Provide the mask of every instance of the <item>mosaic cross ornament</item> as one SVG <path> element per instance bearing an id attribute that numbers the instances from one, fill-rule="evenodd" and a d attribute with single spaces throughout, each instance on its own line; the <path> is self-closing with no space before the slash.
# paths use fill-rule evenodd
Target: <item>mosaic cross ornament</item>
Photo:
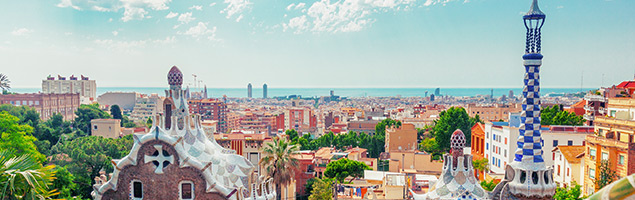
<path id="1" fill-rule="evenodd" d="M 152 156 L 144 155 L 144 163 L 154 162 L 156 168 L 155 171 L 156 174 L 163 174 L 163 168 L 170 164 L 174 162 L 174 157 L 162 149 L 162 145 L 154 145 L 153 147 L 157 150 Z"/>

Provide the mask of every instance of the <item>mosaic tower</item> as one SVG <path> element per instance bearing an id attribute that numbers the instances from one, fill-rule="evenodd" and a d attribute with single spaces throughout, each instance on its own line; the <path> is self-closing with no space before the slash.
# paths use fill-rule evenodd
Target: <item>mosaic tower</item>
<path id="1" fill-rule="evenodd" d="M 542 150 L 543 142 L 541 135 L 540 112 L 540 83 L 539 73 L 542 62 L 541 45 L 541 29 L 544 23 L 546 15 L 539 9 L 537 0 L 533 0 L 531 7 L 528 13 L 523 16 L 524 22 L 526 29 L 526 42 L 525 53 L 523 57 L 525 69 L 521 122 L 514 161 L 507 166 L 505 178 L 508 183 L 508 192 L 518 199 L 550 199 L 555 192 L 556 184 L 552 181 L 553 171 L 551 167 L 547 168 L 544 163 Z"/>

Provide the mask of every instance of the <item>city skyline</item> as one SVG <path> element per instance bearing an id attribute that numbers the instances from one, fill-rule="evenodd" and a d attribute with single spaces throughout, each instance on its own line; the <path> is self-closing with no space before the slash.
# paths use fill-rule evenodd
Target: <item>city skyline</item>
<path id="1" fill-rule="evenodd" d="M 183 67 L 186 83 L 192 82 L 191 74 L 196 74 L 209 88 L 243 88 L 246 83 L 267 84 L 281 88 L 345 87 L 378 88 L 386 87 L 409 88 L 461 88 L 465 86 L 487 88 L 521 88 L 522 63 L 518 61 L 522 48 L 523 29 L 516 26 L 528 6 L 528 2 L 495 0 L 349 1 L 257 2 L 246 0 L 222 1 L 115 1 L 97 3 L 79 0 L 64 0 L 41 3 L 33 1 L 2 2 L 0 16 L 9 19 L 1 23 L 0 57 L 8 67 L 2 70 L 11 79 L 13 88 L 37 88 L 48 75 L 77 76 L 83 74 L 97 81 L 98 87 L 160 87 L 162 82 L 142 77 L 157 76 L 173 65 Z M 546 45 L 542 82 L 545 88 L 593 88 L 633 79 L 635 64 L 635 24 L 630 11 L 635 2 L 622 0 L 606 1 L 559 1 L 543 1 L 540 8 L 551 13 L 546 28 L 553 27 L 542 34 Z M 600 18 L 587 13 L 600 13 Z"/>

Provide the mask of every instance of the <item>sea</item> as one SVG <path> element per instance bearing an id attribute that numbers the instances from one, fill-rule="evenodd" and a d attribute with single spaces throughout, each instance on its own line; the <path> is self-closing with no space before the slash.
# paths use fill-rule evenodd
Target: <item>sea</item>
<path id="1" fill-rule="evenodd" d="M 435 93 L 436 88 L 274 88 L 270 87 L 267 92 L 269 97 L 284 97 L 292 95 L 298 95 L 302 97 L 312 97 L 329 96 L 332 90 L 335 96 L 348 97 L 425 97 Z M 521 95 L 522 88 L 439 88 L 439 94 L 443 96 L 468 96 L 489 95 L 493 93 L 494 96 L 508 95 L 511 90 L 515 96 Z M 107 92 L 136 92 L 146 94 L 150 94 L 155 93 L 163 96 L 167 88 L 163 87 L 97 87 L 97 96 Z M 225 96 L 230 97 L 247 97 L 247 88 L 207 88 L 208 97 L 217 98 Z M 568 93 L 578 93 L 593 90 L 596 88 L 541 88 L 542 95 L 560 95 Z M 10 92 L 25 93 L 37 93 L 42 90 L 39 88 L 12 88 Z M 253 88 L 252 93 L 252 98 L 261 98 L 263 94 L 262 88 Z M 192 91 L 202 91 L 202 89 L 189 89 Z"/>

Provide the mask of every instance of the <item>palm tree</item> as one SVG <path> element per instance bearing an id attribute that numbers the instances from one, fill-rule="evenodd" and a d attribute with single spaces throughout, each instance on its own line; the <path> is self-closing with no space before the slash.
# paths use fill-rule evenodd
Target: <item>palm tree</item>
<path id="1" fill-rule="evenodd" d="M 1 73 L 0 74 L 0 90 L 5 91 L 9 89 L 10 89 L 10 81 L 7 76 Z"/>
<path id="2" fill-rule="evenodd" d="M 259 163 L 264 169 L 267 175 L 273 178 L 273 182 L 276 186 L 277 199 L 280 200 L 282 192 L 281 190 L 281 186 L 285 186 L 289 184 L 298 165 L 298 160 L 294 157 L 299 150 L 299 146 L 290 144 L 286 137 L 276 138 L 271 142 L 267 143 L 261 149 L 263 156 Z"/>
<path id="3" fill-rule="evenodd" d="M 485 158 L 481 159 L 473 160 L 472 165 L 473 163 L 473 168 L 477 170 L 477 176 L 480 176 L 481 173 L 485 174 L 488 170 L 489 172 L 489 162 L 487 158 Z M 482 179 L 485 177 L 478 177 L 476 178 Z"/>
<path id="4" fill-rule="evenodd" d="M 44 166 L 44 167 L 28 154 L 26 154 L 19 156 L 13 156 L 11 152 L 5 150 L 0 152 L 0 197 L 2 200 L 7 199 L 50 199 L 51 196 L 57 195 L 56 190 L 49 190 L 49 185 L 51 185 L 54 179 L 54 165 Z"/>

